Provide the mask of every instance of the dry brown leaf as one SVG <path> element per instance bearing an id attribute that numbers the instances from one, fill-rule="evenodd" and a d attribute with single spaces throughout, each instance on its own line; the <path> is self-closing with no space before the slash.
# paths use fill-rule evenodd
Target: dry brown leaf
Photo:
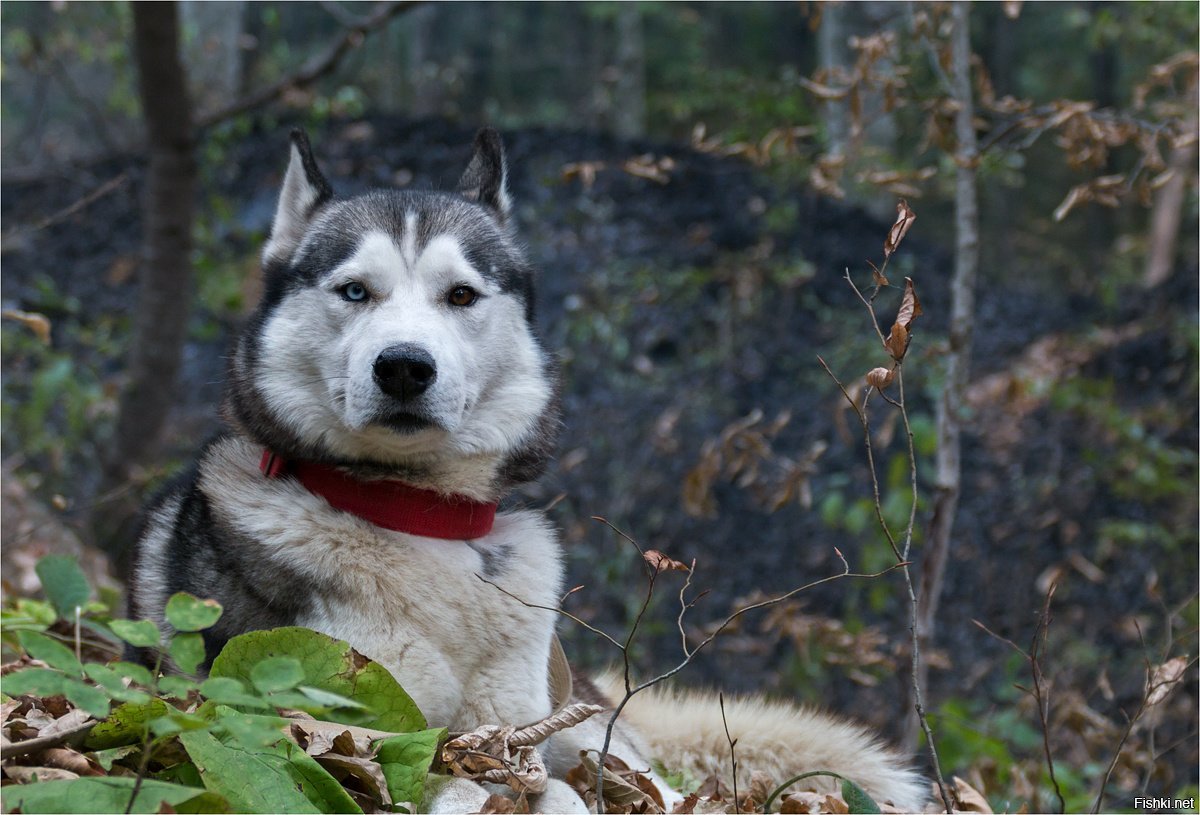
<path id="1" fill-rule="evenodd" d="M 889 286 L 890 282 L 886 276 L 882 274 L 878 268 L 872 263 L 869 260 L 868 263 L 872 270 L 872 276 L 874 285 L 881 288 Z"/>
<path id="2" fill-rule="evenodd" d="M 888 387 L 894 379 L 894 369 L 890 369 L 879 367 L 873 369 L 866 374 L 866 381 L 868 385 L 876 388 L 882 390 Z"/>
<path id="3" fill-rule="evenodd" d="M 884 244 L 885 259 L 890 257 L 897 249 L 915 220 L 916 214 L 908 205 L 905 199 L 901 199 L 897 204 L 897 217 L 890 230 Z"/>
<path id="4" fill-rule="evenodd" d="M 511 743 L 515 728 L 488 725 L 478 728 L 446 742 L 441 751 L 442 760 L 453 775 L 461 777 L 506 785 L 518 792 L 540 793 L 545 790 L 548 778 L 547 771 L 540 755 L 533 746 L 518 746 Z"/>
<path id="5" fill-rule="evenodd" d="M 709 775 L 695 792 L 701 799 L 710 799 L 720 801 L 728 801 L 732 799 L 732 794 L 730 790 L 718 776 L 714 775 Z"/>
<path id="6" fill-rule="evenodd" d="M 67 770 L 51 767 L 37 767 L 14 765 L 6 765 L 3 770 L 7 777 L 19 783 L 31 783 L 37 781 L 70 780 L 79 778 L 78 774 Z"/>
<path id="7" fill-rule="evenodd" d="M 44 344 L 49 345 L 51 341 L 51 321 L 42 314 L 12 309 L 6 309 L 0 312 L 0 317 L 13 320 L 25 326 Z"/>
<path id="8" fill-rule="evenodd" d="M 901 361 L 907 351 L 909 339 L 909 333 L 905 327 L 899 321 L 893 324 L 890 334 L 885 342 L 885 347 L 893 358 L 897 361 Z"/>
<path id="9" fill-rule="evenodd" d="M 1167 696 L 1173 688 L 1182 678 L 1189 663 L 1187 656 L 1177 656 L 1155 667 L 1147 684 L 1147 693 L 1146 706 L 1150 707 L 1161 703 Z"/>
<path id="10" fill-rule="evenodd" d="M 492 793 L 485 801 L 481 809 L 478 811 L 479 815 L 509 815 L 515 812 L 516 808 L 515 803 L 510 799 L 498 793 Z"/>
<path id="11" fill-rule="evenodd" d="M 73 749 L 62 747 L 52 747 L 43 751 L 40 756 L 40 761 L 47 766 L 66 770 L 81 776 L 101 776 L 106 774 L 98 763 Z"/>
<path id="12" fill-rule="evenodd" d="M 673 570 L 686 572 L 689 571 L 688 565 L 673 559 L 659 551 L 655 550 L 647 550 L 643 556 L 646 561 L 655 572 L 662 572 L 668 570 Z"/>
<path id="13" fill-rule="evenodd" d="M 661 795 L 647 777 L 630 768 L 627 763 L 610 753 L 606 758 L 603 788 L 606 812 L 615 812 L 661 813 L 665 811 Z M 591 806 L 595 804 L 594 792 L 597 779 L 598 763 L 585 751 L 580 751 L 580 763 L 568 773 L 565 779 Z"/>
<path id="14" fill-rule="evenodd" d="M 771 776 L 759 770 L 753 770 L 751 774 L 749 788 L 741 802 L 741 809 L 752 811 L 756 810 L 764 804 L 776 786 Z"/>
<path id="15" fill-rule="evenodd" d="M 993 812 L 984 795 L 971 786 L 965 781 L 956 775 L 952 780 L 954 787 L 954 796 L 958 803 L 957 811 L 983 813 L 989 815 Z"/>
<path id="16" fill-rule="evenodd" d="M 897 315 L 896 322 L 903 324 L 906 329 L 911 330 L 911 322 L 923 313 L 920 302 L 915 293 L 915 285 L 910 277 L 905 277 L 905 286 L 900 308 Z"/>
<path id="17" fill-rule="evenodd" d="M 357 779 L 370 796 L 386 810 L 393 805 L 387 782 L 380 765 L 366 758 L 330 752 L 323 755 L 314 756 L 315 760 L 336 779 L 341 783 L 348 775 Z"/>
<path id="18" fill-rule="evenodd" d="M 821 807 L 824 801 L 824 794 L 809 791 L 798 791 L 785 796 L 781 804 L 780 812 L 795 815 L 807 815 L 821 812 Z"/>
<path id="19" fill-rule="evenodd" d="M 850 811 L 848 806 L 844 800 L 838 795 L 826 794 L 822 803 L 822 812 L 827 813 L 835 813 L 838 815 L 847 815 Z"/>

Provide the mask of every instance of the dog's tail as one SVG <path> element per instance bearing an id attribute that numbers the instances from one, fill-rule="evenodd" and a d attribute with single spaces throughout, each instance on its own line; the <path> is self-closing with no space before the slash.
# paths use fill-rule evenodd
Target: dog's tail
<path id="1" fill-rule="evenodd" d="M 818 770 L 834 772 L 855 782 L 876 800 L 904 812 L 922 812 L 929 788 L 901 755 L 860 726 L 812 709 L 756 697 L 724 698 L 724 721 L 715 693 L 691 690 L 673 690 L 659 685 L 637 694 L 627 705 L 620 718 L 639 731 L 653 757 L 660 761 L 669 774 L 684 770 L 700 781 L 713 774 L 730 786 L 732 779 L 728 735 L 736 741 L 739 790 L 748 790 L 751 771 L 762 771 L 776 784 L 803 772 Z M 832 791 L 838 782 L 823 775 L 801 781 L 792 790 Z M 598 684 L 610 698 L 621 699 L 624 684 L 612 674 L 599 677 Z"/>

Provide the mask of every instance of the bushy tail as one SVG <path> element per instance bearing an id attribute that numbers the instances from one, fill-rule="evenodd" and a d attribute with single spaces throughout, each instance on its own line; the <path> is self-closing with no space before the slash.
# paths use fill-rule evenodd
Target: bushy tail
<path id="1" fill-rule="evenodd" d="M 906 812 L 922 812 L 928 787 L 919 774 L 907 766 L 905 758 L 860 726 L 813 709 L 756 697 L 725 697 L 725 716 L 730 736 L 736 740 L 739 788 L 748 790 L 750 773 L 756 770 L 766 773 L 776 784 L 804 771 L 821 770 L 833 772 L 855 781 L 877 801 Z M 639 731 L 652 755 L 670 772 L 685 770 L 699 780 L 714 774 L 730 785 L 732 778 L 729 745 L 717 697 L 711 692 L 670 689 L 660 685 L 637 694 L 622 712 L 622 720 Z M 606 674 L 597 683 L 611 698 L 620 699 L 624 693 L 619 678 Z M 837 782 L 827 777 L 814 777 L 799 783 L 794 789 L 834 790 Z"/>

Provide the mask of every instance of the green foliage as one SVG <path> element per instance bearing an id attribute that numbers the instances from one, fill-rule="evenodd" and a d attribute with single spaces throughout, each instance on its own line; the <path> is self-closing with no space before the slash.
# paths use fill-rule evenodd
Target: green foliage
<path id="1" fill-rule="evenodd" d="M 417 812 L 421 810 L 425 800 L 426 781 L 439 747 L 447 737 L 446 729 L 433 729 L 394 736 L 379 742 L 376 759 L 381 765 L 392 800 L 399 802 L 411 802 Z"/>
<path id="2" fill-rule="evenodd" d="M 41 559 L 35 567 L 37 573 L 48 599 L 53 605 L 59 616 L 69 619 L 74 618 L 76 607 L 83 606 L 90 597 L 91 591 L 85 576 L 75 560 L 64 556 L 50 555 Z"/>
<path id="3" fill-rule="evenodd" d="M 164 615 L 170 627 L 166 635 L 150 620 L 110 619 L 105 605 L 87 602 L 90 590 L 71 561 L 59 558 L 44 560 L 38 567 L 54 605 L 21 599 L 4 608 L 4 643 L 49 667 L 25 667 L 3 677 L 6 695 L 63 696 L 99 720 L 84 737 L 84 746 L 104 770 L 143 775 L 142 787 L 131 803 L 136 779 L 130 776 L 86 777 L 69 781 L 37 782 L 5 788 L 5 809 L 27 812 L 159 811 L 166 805 L 178 812 L 359 812 L 363 811 L 337 780 L 288 736 L 293 721 L 276 714 L 280 708 L 300 709 L 325 720 L 364 724 L 395 734 L 379 741 L 375 757 L 394 801 L 422 806 L 427 776 L 447 731 L 426 729 L 420 711 L 386 670 L 353 651 L 347 644 L 305 629 L 292 628 L 252 633 L 233 638 L 213 661 L 212 676 L 202 681 L 181 675 L 161 675 L 140 665 L 118 661 L 105 664 L 84 661 L 52 633 L 81 606 L 89 629 L 166 656 L 185 674 L 193 674 L 206 658 L 202 632 L 220 619 L 220 604 L 181 593 L 169 598 Z"/>
<path id="4" fill-rule="evenodd" d="M 136 782 L 136 778 L 110 776 L 106 777 L 86 777 L 70 780 L 60 780 L 5 787 L 4 800 L 6 811 L 18 810 L 24 813 L 65 813 L 110 812 L 153 813 L 165 811 L 163 805 L 169 805 L 176 812 L 229 812 L 222 805 L 223 801 L 205 795 L 204 790 L 144 778 L 135 799 L 131 800 Z"/>
<path id="5" fill-rule="evenodd" d="M 268 661 L 286 657 L 297 663 L 303 673 L 301 690 L 306 687 L 335 694 L 365 705 L 372 712 L 365 716 L 357 710 L 329 711 L 335 720 L 389 731 L 408 732 L 424 728 L 426 723 L 416 706 L 391 675 L 381 666 L 362 657 L 346 643 L 307 629 L 291 627 L 249 633 L 233 638 L 213 661 L 210 676 L 214 678 L 232 678 L 257 686 L 256 675 L 261 682 L 266 677 L 259 666 Z M 303 708 L 314 706 L 300 694 L 290 694 L 285 698 Z M 271 670 L 284 663 L 273 661 Z"/>

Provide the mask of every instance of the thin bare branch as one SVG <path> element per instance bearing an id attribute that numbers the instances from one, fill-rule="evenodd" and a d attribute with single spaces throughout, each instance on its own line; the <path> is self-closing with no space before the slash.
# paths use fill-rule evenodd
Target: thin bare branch
<path id="1" fill-rule="evenodd" d="M 251 93 L 222 108 L 197 116 L 197 127 L 206 128 L 277 100 L 290 90 L 307 86 L 335 70 L 345 56 L 361 45 L 367 34 L 381 27 L 395 17 L 421 4 L 423 0 L 396 0 L 377 4 L 369 14 L 346 27 L 341 37 L 331 44 L 324 53 L 318 55 L 296 71 L 265 87 Z"/>
<path id="2" fill-rule="evenodd" d="M 526 607 L 555 612 L 575 622 L 587 630 L 604 638 L 619 649 L 624 650 L 624 646 L 609 634 L 591 625 L 574 615 L 560 608 L 531 603 L 512 593 L 490 580 L 477 573 L 474 575 L 483 582 L 488 584 Z"/>

